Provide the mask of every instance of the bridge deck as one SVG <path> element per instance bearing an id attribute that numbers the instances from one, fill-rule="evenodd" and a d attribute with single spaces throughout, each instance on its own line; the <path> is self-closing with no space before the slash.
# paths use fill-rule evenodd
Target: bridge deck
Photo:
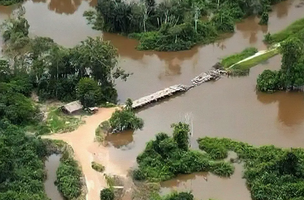
<path id="1" fill-rule="evenodd" d="M 222 75 L 227 74 L 227 72 L 223 70 L 215 69 L 217 70 L 211 70 L 201 74 L 198 76 L 191 80 L 192 85 L 190 86 L 183 85 L 179 84 L 180 85 L 174 85 L 154 93 L 149 95 L 133 101 L 133 103 L 132 108 L 135 109 L 151 103 L 163 98 L 165 98 L 171 96 L 176 93 L 180 92 L 184 92 L 188 90 L 193 87 L 197 86 L 205 82 L 206 82 L 219 79 Z"/>
<path id="2" fill-rule="evenodd" d="M 132 108 L 134 109 L 140 107 L 141 107 L 154 101 L 156 101 L 165 97 L 170 96 L 178 92 L 182 92 L 188 90 L 189 87 L 184 85 L 174 85 L 154 93 L 150 95 L 146 96 L 134 101 L 133 102 Z"/>

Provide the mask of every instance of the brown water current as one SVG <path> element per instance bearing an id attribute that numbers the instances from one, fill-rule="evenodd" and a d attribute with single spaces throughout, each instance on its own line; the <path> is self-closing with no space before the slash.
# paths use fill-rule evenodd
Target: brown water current
<path id="1" fill-rule="evenodd" d="M 143 130 L 121 135 L 114 135 L 107 138 L 110 144 L 109 152 L 111 163 L 123 163 L 119 167 L 126 170 L 135 165 L 135 158 L 144 148 L 147 141 L 154 138 L 155 134 L 161 131 L 171 133 L 170 124 L 184 119 L 185 114 L 190 113 L 193 118 L 193 135 L 191 139 L 192 147 L 197 148 L 196 138 L 207 136 L 216 137 L 226 137 L 256 145 L 274 144 L 280 147 L 303 147 L 304 135 L 304 97 L 302 93 L 289 93 L 281 92 L 273 94 L 264 94 L 255 91 L 256 77 L 265 69 L 278 69 L 280 65 L 280 55 L 251 69 L 249 76 L 236 78 L 223 78 L 216 82 L 207 83 L 193 89 L 188 92 L 147 108 L 137 113 L 146 121 Z M 268 26 L 258 26 L 259 19 L 252 17 L 244 20 L 236 25 L 236 30 L 234 34 L 226 35 L 226 38 L 209 45 L 197 46 L 189 51 L 171 52 L 137 51 L 135 47 L 138 41 L 121 36 L 92 30 L 82 15 L 84 11 L 90 9 L 97 1 L 65 0 L 58 0 L 36 1 L 28 1 L 23 4 L 26 9 L 26 17 L 31 25 L 30 30 L 31 35 L 45 36 L 50 37 L 63 46 L 72 47 L 89 36 L 93 37 L 101 35 L 119 49 L 119 66 L 134 74 L 125 82 L 117 81 L 117 88 L 121 102 L 129 98 L 136 99 L 174 84 L 190 84 L 191 79 L 202 72 L 207 70 L 220 59 L 231 54 L 241 51 L 247 47 L 252 46 L 262 50 L 266 48 L 262 41 L 264 34 L 280 31 L 297 19 L 304 17 L 304 8 L 299 0 L 291 0 L 285 1 L 273 7 Z M 223 179 L 207 174 L 197 174 L 182 176 L 163 184 L 163 192 L 169 191 L 170 188 L 191 190 L 198 199 L 216 198 L 220 200 L 250 200 L 250 196 L 241 177 L 242 171 L 241 166 L 236 166 L 236 173 L 229 179 Z M 8 17 L 12 9 L 0 7 L 0 21 Z M 207 176 L 208 182 L 202 177 Z"/>
<path id="2" fill-rule="evenodd" d="M 45 190 L 48 197 L 49 198 L 52 200 L 62 200 L 64 199 L 61 195 L 57 188 L 57 187 L 54 183 L 56 180 L 56 172 L 59 166 L 60 162 L 61 155 L 53 154 L 52 155 L 48 157 L 48 158 L 45 162 L 45 168 L 47 172 L 47 178 L 45 182 L 44 183 Z"/>

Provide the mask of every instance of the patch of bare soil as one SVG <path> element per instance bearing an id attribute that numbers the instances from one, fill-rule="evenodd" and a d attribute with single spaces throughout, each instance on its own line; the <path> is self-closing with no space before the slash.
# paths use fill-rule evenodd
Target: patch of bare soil
<path id="1" fill-rule="evenodd" d="M 97 142 L 94 142 L 95 134 L 95 129 L 101 122 L 109 119 L 116 108 L 100 108 L 98 112 L 91 116 L 86 117 L 85 120 L 86 123 L 82 125 L 75 131 L 63 134 L 56 134 L 43 137 L 46 138 L 59 140 L 62 140 L 67 143 L 73 148 L 75 155 L 76 160 L 80 163 L 85 178 L 88 191 L 86 198 L 88 200 L 98 200 L 101 198 L 99 196 L 100 192 L 103 188 L 107 187 L 107 183 L 105 179 L 103 174 L 92 169 L 91 164 L 92 161 L 95 161 L 105 166 L 105 170 L 104 173 L 109 174 L 113 174 L 126 178 L 127 174 L 127 171 L 123 170 L 120 166 L 121 163 L 113 163 L 110 158 L 108 149 Z"/>

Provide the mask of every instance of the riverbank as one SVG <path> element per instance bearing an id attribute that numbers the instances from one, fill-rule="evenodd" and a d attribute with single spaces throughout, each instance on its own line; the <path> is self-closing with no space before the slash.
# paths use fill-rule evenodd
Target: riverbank
<path id="1" fill-rule="evenodd" d="M 104 173 L 109 174 L 113 174 L 121 176 L 126 178 L 127 172 L 121 169 L 118 164 L 111 161 L 107 147 L 101 146 L 96 142 L 94 142 L 95 136 L 95 129 L 101 122 L 109 119 L 116 108 L 100 108 L 96 114 L 89 116 L 84 119 L 86 123 L 82 125 L 76 130 L 72 132 L 63 134 L 58 134 L 43 136 L 45 138 L 55 140 L 61 140 L 69 144 L 73 148 L 76 160 L 80 163 L 86 182 L 88 192 L 86 196 L 86 200 L 99 200 L 99 196 L 100 190 L 107 187 L 107 183 L 103 176 L 103 174 L 92 169 L 91 164 L 92 160 L 102 164 L 105 168 Z"/>
<path id="2" fill-rule="evenodd" d="M 258 52 L 253 55 L 246 58 L 228 67 L 227 71 L 232 70 L 245 70 L 249 69 L 254 66 L 255 66 L 260 63 L 267 60 L 276 55 L 279 54 L 279 48 L 280 44 L 279 44 L 275 46 L 277 47 L 271 49 L 258 51 Z"/>
<path id="3" fill-rule="evenodd" d="M 278 54 L 279 54 L 279 48 L 281 43 L 289 38 L 293 37 L 298 38 L 302 40 L 304 39 L 304 18 L 295 21 L 284 29 L 274 34 L 267 33 L 264 37 L 264 41 L 272 46 L 267 49 L 256 52 L 254 48 L 248 48 L 239 53 L 223 58 L 221 61 L 222 66 L 226 69 L 231 70 L 247 70 L 252 67 Z"/>

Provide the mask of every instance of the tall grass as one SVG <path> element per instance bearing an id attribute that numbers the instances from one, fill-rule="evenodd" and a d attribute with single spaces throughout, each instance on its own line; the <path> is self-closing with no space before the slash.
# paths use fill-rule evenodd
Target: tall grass
<path id="1" fill-rule="evenodd" d="M 280 52 L 279 51 L 278 49 L 274 49 L 269 51 L 264 54 L 262 54 L 253 58 L 240 63 L 233 66 L 232 69 L 235 70 L 246 70 L 262 62 L 267 60 L 276 55 Z"/>
<path id="2" fill-rule="evenodd" d="M 235 54 L 224 58 L 225 59 L 222 59 L 221 63 L 224 68 L 226 68 L 244 59 L 253 55 L 259 51 L 255 48 L 251 47 L 249 48 L 247 48 L 240 53 Z"/>

